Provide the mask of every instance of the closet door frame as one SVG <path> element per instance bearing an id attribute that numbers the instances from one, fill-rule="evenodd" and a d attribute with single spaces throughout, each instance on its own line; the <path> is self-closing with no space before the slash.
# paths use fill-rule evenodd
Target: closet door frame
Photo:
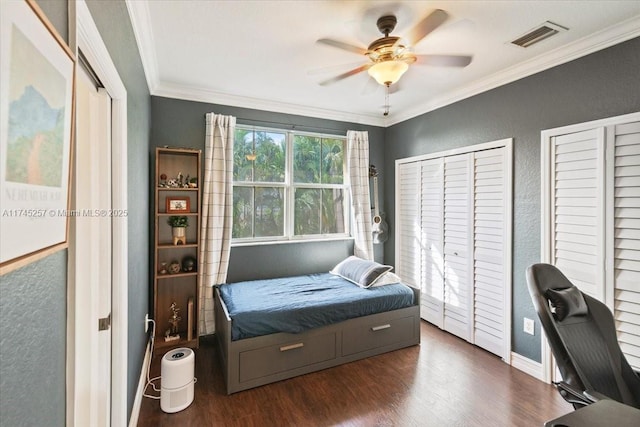
<path id="1" fill-rule="evenodd" d="M 499 148 L 505 148 L 505 196 L 509 203 L 505 203 L 505 231 L 504 243 L 505 247 L 503 260 L 505 280 L 504 287 L 504 307 L 503 312 L 505 332 L 503 340 L 503 352 L 500 356 L 506 363 L 511 364 L 512 305 L 511 307 L 513 280 L 512 270 L 513 266 L 513 195 L 512 191 L 513 185 L 513 138 L 503 139 L 454 149 L 399 159 L 395 160 L 396 185 L 395 192 L 398 196 L 399 189 L 398 172 L 399 166 L 407 163 L 418 162 L 438 158 L 471 153 Z M 394 264 L 399 266 L 399 245 L 400 241 L 396 241 L 396 246 Z M 398 229 L 399 213 L 399 205 L 396 199 L 396 229 Z M 470 319 L 472 323 L 474 319 L 472 315 Z M 473 323 L 469 326 L 473 329 Z M 470 257 L 473 259 L 473 252 Z"/>
<path id="2" fill-rule="evenodd" d="M 554 162 L 553 137 L 596 129 L 602 129 L 605 147 L 603 147 L 605 154 L 604 164 L 602 165 L 605 178 L 602 188 L 610 189 L 608 182 L 612 169 L 612 154 L 613 132 L 609 128 L 617 125 L 640 120 L 640 112 L 623 115 L 545 130 L 541 131 L 541 263 L 553 263 L 554 239 L 553 210 Z M 556 380 L 556 369 L 554 359 L 544 333 L 541 329 L 541 344 L 542 380 L 548 383 Z M 611 197 L 603 194 L 602 199 L 605 203 L 603 207 L 603 231 L 606 236 L 613 227 Z M 611 280 L 612 274 L 612 248 L 608 238 L 605 238 L 605 259 L 602 264 L 606 269 L 602 275 L 607 280 Z M 613 312 L 613 287 L 606 287 L 603 291 L 604 302 Z"/>

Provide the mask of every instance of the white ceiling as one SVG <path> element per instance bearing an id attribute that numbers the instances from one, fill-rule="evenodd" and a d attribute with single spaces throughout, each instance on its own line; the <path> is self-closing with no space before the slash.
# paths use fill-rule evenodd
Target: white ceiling
<path id="1" fill-rule="evenodd" d="M 298 0 L 210 1 L 126 0 L 152 95 L 192 100 L 381 126 L 387 126 L 635 37 L 640 36 L 640 1 L 387 1 Z M 450 16 L 445 23 L 414 46 L 415 54 L 450 54 L 473 55 L 473 62 L 465 68 L 450 68 L 413 64 L 399 82 L 398 90 L 390 95 L 390 116 L 383 117 L 384 89 L 364 72 L 328 86 L 320 86 L 319 82 L 368 62 L 367 57 L 316 43 L 319 38 L 331 38 L 364 47 L 381 35 L 376 28 L 376 19 L 390 12 L 397 16 L 398 24 L 392 35 L 401 36 L 435 9 L 444 9 Z M 546 21 L 550 21 L 569 29 L 528 48 L 521 48 L 508 43 Z"/>

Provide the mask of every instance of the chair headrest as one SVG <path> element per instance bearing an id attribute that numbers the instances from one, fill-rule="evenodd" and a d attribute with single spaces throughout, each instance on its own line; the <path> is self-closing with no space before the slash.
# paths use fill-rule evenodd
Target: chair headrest
<path id="1" fill-rule="evenodd" d="M 561 321 L 568 317 L 577 316 L 583 316 L 588 314 L 588 307 L 582 294 L 578 288 L 574 286 L 561 289 L 547 289 L 545 296 L 551 303 L 555 310 L 555 316 L 558 321 Z"/>

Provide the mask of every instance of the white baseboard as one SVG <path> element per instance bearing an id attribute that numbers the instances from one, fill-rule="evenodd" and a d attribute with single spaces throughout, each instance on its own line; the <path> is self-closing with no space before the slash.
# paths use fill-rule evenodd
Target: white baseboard
<path id="1" fill-rule="evenodd" d="M 511 361 L 510 365 L 517 369 L 522 371 L 530 375 L 539 380 L 544 382 L 543 368 L 541 363 L 532 360 L 514 352 L 511 352 Z"/>
<path id="2" fill-rule="evenodd" d="M 144 358 L 139 381 L 133 406 L 131 416 L 129 422 L 129 427 L 137 427 L 140 412 L 143 396 L 147 381 L 147 374 L 151 360 L 151 342 L 148 342 L 147 344 Z"/>

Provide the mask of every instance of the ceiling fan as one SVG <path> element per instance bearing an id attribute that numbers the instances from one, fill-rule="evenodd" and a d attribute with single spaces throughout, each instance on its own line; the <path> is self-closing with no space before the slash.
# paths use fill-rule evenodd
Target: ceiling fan
<path id="1" fill-rule="evenodd" d="M 406 38 L 390 35 L 397 23 L 397 18 L 393 15 L 387 15 L 380 17 L 377 21 L 377 27 L 384 36 L 373 41 L 366 49 L 336 40 L 328 38 L 320 39 L 316 42 L 367 56 L 370 61 L 358 67 L 323 81 L 319 83 L 326 86 L 366 70 L 378 83 L 387 87 L 387 96 L 389 86 L 397 82 L 413 63 L 442 66 L 464 67 L 471 63 L 472 57 L 467 55 L 416 55 L 411 47 L 417 43 L 441 25 L 447 20 L 448 15 L 445 11 L 437 9 L 422 20 L 409 32 Z M 388 105 L 386 105 L 387 110 L 385 115 L 388 114 Z"/>

